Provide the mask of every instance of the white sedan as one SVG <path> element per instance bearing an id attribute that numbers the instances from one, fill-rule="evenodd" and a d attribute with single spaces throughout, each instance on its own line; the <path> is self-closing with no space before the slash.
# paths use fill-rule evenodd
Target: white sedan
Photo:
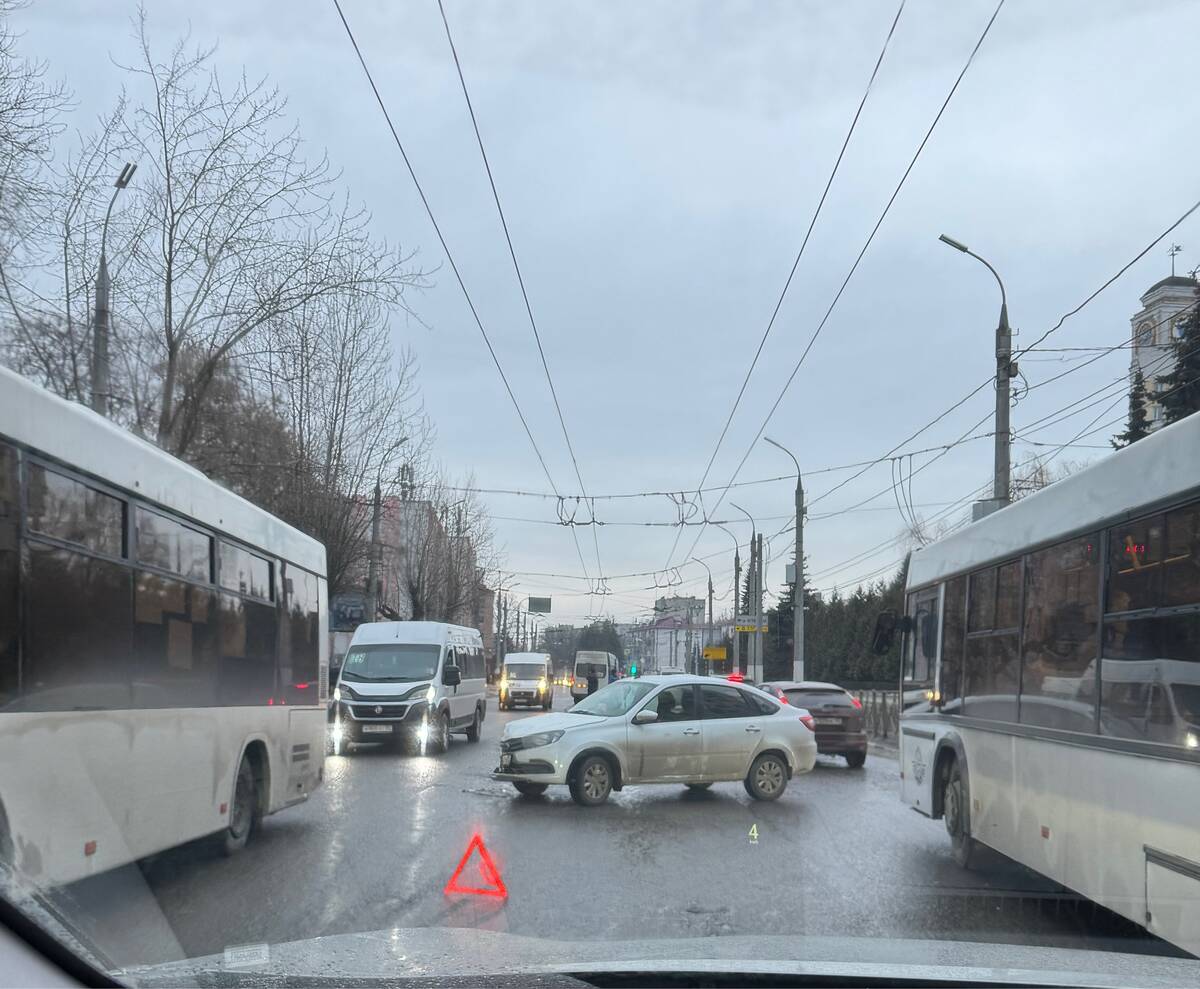
<path id="1" fill-rule="evenodd" d="M 594 805 L 604 802 L 611 791 L 635 783 L 676 783 L 700 790 L 715 782 L 742 781 L 749 795 L 762 801 L 779 798 L 793 775 L 811 771 L 818 749 L 807 710 L 780 704 L 764 692 L 708 677 L 672 675 L 625 679 L 606 686 L 566 711 L 507 722 L 500 740 L 500 762 L 492 778 L 511 782 L 522 795 L 541 795 L 549 785 L 568 785 L 577 804 Z"/>

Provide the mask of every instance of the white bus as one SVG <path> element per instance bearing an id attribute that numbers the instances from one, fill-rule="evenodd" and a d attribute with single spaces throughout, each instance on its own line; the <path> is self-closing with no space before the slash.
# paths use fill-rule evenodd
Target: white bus
<path id="1" fill-rule="evenodd" d="M 967 866 L 977 843 L 988 846 L 1192 952 L 1200 954 L 1200 414 L 1168 427 L 1027 498 L 912 554 L 908 575 L 901 690 L 926 699 L 902 713 L 900 733 L 901 787 L 904 800 L 931 818 L 943 818 L 958 861 Z M 877 649 L 888 644 L 887 618 L 877 630 Z"/>
<path id="2" fill-rule="evenodd" d="M 214 833 L 230 853 L 242 846 L 264 816 L 305 799 L 322 780 L 328 667 L 328 627 L 323 546 L 98 415 L 0 368 L 0 860 L 37 886 L 68 882 L 127 863 L 195 838 Z"/>

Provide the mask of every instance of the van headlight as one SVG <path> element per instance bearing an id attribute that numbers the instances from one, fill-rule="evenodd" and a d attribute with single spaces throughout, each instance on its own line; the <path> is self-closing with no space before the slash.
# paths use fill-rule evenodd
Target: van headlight
<path id="1" fill-rule="evenodd" d="M 333 694 L 333 700 L 336 702 L 340 702 L 342 697 L 340 687 L 335 687 Z"/>
<path id="2" fill-rule="evenodd" d="M 433 702 L 436 696 L 436 689 L 431 683 L 427 688 L 424 694 L 425 703 L 429 704 Z"/>
<path id="3" fill-rule="evenodd" d="M 554 743 L 564 734 L 564 730 L 555 730 L 524 736 L 521 740 L 523 749 L 529 749 L 543 747 Z"/>

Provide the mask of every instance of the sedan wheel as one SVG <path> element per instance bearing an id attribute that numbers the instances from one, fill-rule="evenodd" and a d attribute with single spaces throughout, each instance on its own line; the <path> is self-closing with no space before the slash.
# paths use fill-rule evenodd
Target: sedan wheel
<path id="1" fill-rule="evenodd" d="M 765 753 L 757 758 L 752 765 L 744 783 L 745 788 L 749 795 L 756 799 L 766 801 L 774 800 L 781 796 L 787 785 L 787 769 L 781 758 L 771 753 Z"/>
<path id="2" fill-rule="evenodd" d="M 583 760 L 577 769 L 576 774 L 570 785 L 571 794 L 576 803 L 586 806 L 596 806 L 606 801 L 612 788 L 612 772 L 608 760 L 601 756 L 590 756 Z"/>

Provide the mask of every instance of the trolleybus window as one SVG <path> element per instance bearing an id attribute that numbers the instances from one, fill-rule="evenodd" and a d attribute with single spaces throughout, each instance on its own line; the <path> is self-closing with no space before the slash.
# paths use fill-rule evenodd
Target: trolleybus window
<path id="1" fill-rule="evenodd" d="M 1095 672 L 1099 612 L 1097 536 L 1086 536 L 1028 555 L 1025 561 L 1025 600 L 1020 722 L 1087 732 L 1095 730 L 1094 693 L 1090 688 Z"/>
<path id="2" fill-rule="evenodd" d="M 219 544 L 220 570 L 220 584 L 224 588 L 267 600 L 274 600 L 271 562 L 255 554 L 222 540 Z"/>
<path id="3" fill-rule="evenodd" d="M 81 546 L 115 558 L 123 555 L 123 528 L 124 506 L 121 501 L 71 478 L 34 464 L 29 466 L 28 525 L 32 531 Z"/>
<path id="4" fill-rule="evenodd" d="M 15 452 L 11 447 L 0 443 L 0 710 L 15 699 L 18 681 L 18 603 L 17 590 L 19 556 L 17 550 L 18 497 L 17 460 Z"/>
<path id="5" fill-rule="evenodd" d="M 963 661 L 966 627 L 965 616 L 967 577 L 961 576 L 948 582 L 945 597 L 945 609 L 939 690 L 941 707 L 948 713 L 958 712 L 961 708 Z"/>
<path id="6" fill-rule="evenodd" d="M 193 579 L 207 582 L 211 580 L 212 539 L 207 535 L 157 513 L 138 507 L 136 511 L 137 547 L 137 562 L 167 570 Z"/>

